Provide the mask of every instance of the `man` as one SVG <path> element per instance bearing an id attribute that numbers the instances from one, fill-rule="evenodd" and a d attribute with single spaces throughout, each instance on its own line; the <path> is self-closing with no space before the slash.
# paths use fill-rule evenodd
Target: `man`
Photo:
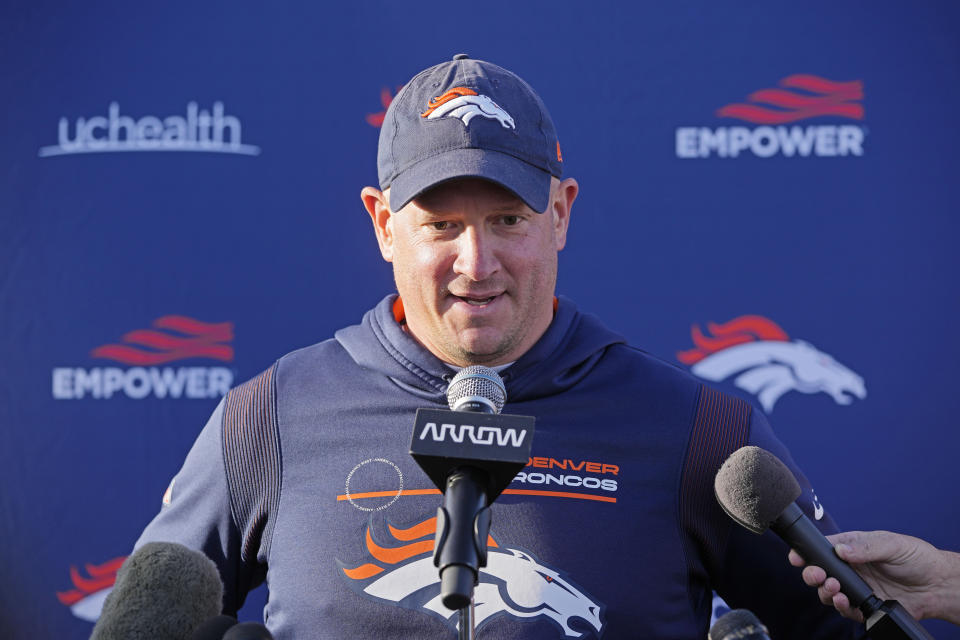
<path id="1" fill-rule="evenodd" d="M 917 619 L 938 618 L 960 625 L 960 554 L 939 549 L 919 538 L 887 531 L 850 531 L 828 536 L 838 556 L 854 567 L 880 599 L 896 599 Z M 863 615 L 859 610 L 850 606 L 849 600 L 840 590 L 840 583 L 819 567 L 812 565 L 804 567 L 802 575 L 805 584 L 817 588 L 822 603 L 834 606 L 844 616 L 863 622 Z M 806 561 L 795 551 L 791 549 L 788 560 L 795 566 L 803 567 Z"/>
<path id="2" fill-rule="evenodd" d="M 393 265 L 397 291 L 332 339 L 289 354 L 261 375 L 231 391 L 217 408 L 173 482 L 166 505 L 138 541 L 169 540 L 202 550 L 218 563 L 225 585 L 225 611 L 235 612 L 249 589 L 266 579 L 270 588 L 265 620 L 277 638 L 451 638 L 459 617 L 440 603 L 438 574 L 430 559 L 439 496 L 407 453 L 416 408 L 445 406 L 445 388 L 457 367 L 478 363 L 500 369 L 507 387 L 507 412 L 537 417 L 534 456 L 493 507 L 488 563 L 475 590 L 476 618 L 481 638 L 705 638 L 714 588 L 732 605 L 753 608 L 779 640 L 853 637 L 853 624 L 819 605 L 782 559 L 787 548 L 769 535 L 760 539 L 733 525 L 713 500 L 713 475 L 728 454 L 746 443 L 761 445 L 792 465 L 761 414 L 632 347 L 568 299 L 554 297 L 558 250 L 563 249 L 578 184 L 562 177 L 562 156 L 552 120 L 539 97 L 523 80 L 500 67 L 459 55 L 414 77 L 390 104 L 381 132 L 377 164 L 381 188 L 361 192 L 384 259 Z M 812 514 L 811 490 L 801 500 Z"/>

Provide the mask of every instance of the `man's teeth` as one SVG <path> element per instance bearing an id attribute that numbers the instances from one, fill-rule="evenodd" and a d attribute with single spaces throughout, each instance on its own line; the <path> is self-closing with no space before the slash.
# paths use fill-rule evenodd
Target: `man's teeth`
<path id="1" fill-rule="evenodd" d="M 469 304 L 476 306 L 480 306 L 488 303 L 495 298 L 494 296 L 482 299 L 478 299 L 462 297 L 460 298 Z"/>

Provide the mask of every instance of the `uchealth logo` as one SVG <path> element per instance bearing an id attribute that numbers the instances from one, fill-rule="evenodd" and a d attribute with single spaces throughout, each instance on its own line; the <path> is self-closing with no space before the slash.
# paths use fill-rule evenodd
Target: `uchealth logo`
<path id="1" fill-rule="evenodd" d="M 487 539 L 488 555 L 487 566 L 480 569 L 479 581 L 475 588 L 475 621 L 478 629 L 497 615 L 508 615 L 524 621 L 546 617 L 556 624 L 563 637 L 578 638 L 591 628 L 598 638 L 603 628 L 603 606 L 576 585 L 560 571 L 540 562 L 530 554 L 521 550 L 502 546 L 491 536 Z M 392 540 L 381 544 L 375 540 L 370 526 L 365 533 L 366 556 L 357 563 L 337 562 L 339 570 L 349 588 L 364 596 L 388 604 L 437 616 L 456 630 L 458 623 L 458 612 L 447 609 L 441 602 L 439 574 L 432 560 L 436 522 L 435 516 L 406 529 L 387 525 Z"/>
<path id="2" fill-rule="evenodd" d="M 77 117 L 71 128 L 70 120 L 64 116 L 59 119 L 57 144 L 41 147 L 38 156 L 45 157 L 85 153 L 174 151 L 222 153 L 259 156 L 260 147 L 242 143 L 242 126 L 238 117 L 226 114 L 224 104 L 218 101 L 208 110 L 191 101 L 186 106 L 186 114 L 161 117 L 150 115 L 137 118 L 121 114 L 119 103 L 111 102 L 108 106 L 106 116 Z"/>
<path id="3" fill-rule="evenodd" d="M 134 399 L 155 398 L 184 398 L 199 399 L 220 397 L 226 394 L 233 382 L 233 370 L 220 366 L 157 367 L 180 360 L 203 359 L 231 362 L 235 352 L 229 343 L 233 338 L 233 323 L 209 323 L 178 315 L 169 315 L 155 319 L 151 328 L 134 330 L 122 335 L 121 342 L 102 345 L 93 349 L 89 354 L 94 358 L 114 361 L 128 367 L 56 367 L 52 373 L 52 396 L 59 400 L 91 398 L 102 399 L 123 396 Z"/>
<path id="4" fill-rule="evenodd" d="M 718 117 L 739 120 L 756 126 L 725 126 L 713 128 L 706 126 L 684 126 L 676 129 L 675 150 L 677 158 L 736 158 L 746 154 L 765 159 L 774 156 L 797 157 L 863 156 L 866 128 L 856 124 L 830 122 L 829 119 L 864 120 L 863 81 L 835 81 L 809 74 L 795 74 L 782 79 L 779 87 L 762 89 L 751 93 L 745 102 L 725 105 L 715 112 Z M 819 119 L 817 123 L 804 126 L 789 124 L 813 118 Z"/>
<path id="5" fill-rule="evenodd" d="M 63 605 L 69 607 L 74 616 L 87 621 L 94 622 L 99 618 L 105 600 L 115 584 L 117 572 L 127 557 L 121 556 L 99 565 L 85 564 L 86 575 L 82 575 L 75 565 L 70 567 L 70 576 L 73 587 L 69 590 L 55 593 L 58 599 Z"/>
<path id="6" fill-rule="evenodd" d="M 691 336 L 696 348 L 676 353 L 679 361 L 690 366 L 693 374 L 710 381 L 719 382 L 732 378 L 737 387 L 755 395 L 765 411 L 771 412 L 780 397 L 791 390 L 809 394 L 822 392 L 831 396 L 837 404 L 849 405 L 855 397 L 863 400 L 867 394 L 863 378 L 828 355 L 803 340 L 791 340 L 782 328 L 767 318 L 755 315 L 744 315 L 723 324 L 707 323 L 710 334 L 705 336 L 698 325 L 692 325 Z"/>

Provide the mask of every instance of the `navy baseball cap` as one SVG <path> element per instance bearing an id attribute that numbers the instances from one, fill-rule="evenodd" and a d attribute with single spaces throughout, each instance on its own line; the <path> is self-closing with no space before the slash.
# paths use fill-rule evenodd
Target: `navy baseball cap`
<path id="1" fill-rule="evenodd" d="M 492 181 L 513 192 L 537 213 L 545 211 L 549 203 L 551 176 L 562 177 L 562 161 L 554 124 L 542 100 L 526 82 L 511 72 L 488 62 L 470 59 L 466 54 L 457 54 L 452 60 L 424 70 L 407 83 L 390 104 L 381 129 L 378 150 L 378 175 L 381 189 L 389 189 L 390 210 L 397 211 L 427 189 L 454 178 L 475 177 Z"/>

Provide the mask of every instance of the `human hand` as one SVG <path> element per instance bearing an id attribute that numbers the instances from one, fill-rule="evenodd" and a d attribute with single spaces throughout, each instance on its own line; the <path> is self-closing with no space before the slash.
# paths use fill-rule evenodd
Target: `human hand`
<path id="1" fill-rule="evenodd" d="M 839 556 L 854 568 L 881 599 L 896 599 L 915 619 L 938 617 L 960 624 L 960 562 L 960 555 L 939 550 L 921 539 L 885 531 L 860 532 L 853 531 L 827 536 Z M 843 616 L 863 622 L 863 616 L 859 610 L 851 606 L 848 597 L 840 592 L 840 584 L 836 579 L 828 576 L 822 568 L 812 565 L 804 568 L 802 578 L 807 585 L 816 587 L 822 603 L 834 606 Z M 796 551 L 790 550 L 789 560 L 794 566 L 801 567 L 806 563 Z"/>

